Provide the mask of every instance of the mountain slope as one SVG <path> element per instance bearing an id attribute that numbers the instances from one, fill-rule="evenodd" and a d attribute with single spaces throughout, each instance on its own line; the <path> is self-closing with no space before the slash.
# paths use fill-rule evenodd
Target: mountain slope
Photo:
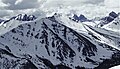
<path id="1" fill-rule="evenodd" d="M 113 21 L 108 24 L 103 26 L 102 28 L 104 28 L 108 30 L 113 31 L 120 34 L 120 14 L 118 17 L 113 20 Z"/>
<path id="2" fill-rule="evenodd" d="M 105 25 L 110 23 L 111 22 L 120 15 L 118 14 L 113 11 L 111 12 L 110 12 L 108 16 L 105 17 L 100 19 L 100 23 L 96 26 L 99 27 L 101 27 Z"/>
<path id="3" fill-rule="evenodd" d="M 101 67 L 108 68 L 115 65 L 120 64 L 120 62 L 116 63 L 117 60 L 110 62 L 108 65 L 104 66 L 106 61 L 110 61 L 114 59 L 119 59 L 119 55 L 118 57 L 113 57 L 113 55 L 114 55 L 118 56 L 120 51 L 112 47 L 107 44 L 97 41 L 95 37 L 89 37 L 92 35 L 87 35 L 77 31 L 62 24 L 65 23 L 56 19 L 53 15 L 52 17 L 49 17 L 40 19 L 30 22 L 22 24 L 21 24 L 17 27 L 2 35 L 1 34 L 0 41 L 0 52 L 1 50 L 0 56 L 4 58 L 0 58 L 0 61 L 2 61 L 0 64 L 4 66 L 3 67 L 1 66 L 2 69 L 10 68 L 12 69 L 21 68 L 25 69 L 27 67 L 34 69 L 47 68 L 54 69 L 58 68 L 59 69 L 64 68 L 68 69 L 73 68 L 71 69 L 90 68 Z M 8 66 L 8 67 L 6 66 L 7 64 Z M 3 65 L 6 64 L 5 66 Z"/>

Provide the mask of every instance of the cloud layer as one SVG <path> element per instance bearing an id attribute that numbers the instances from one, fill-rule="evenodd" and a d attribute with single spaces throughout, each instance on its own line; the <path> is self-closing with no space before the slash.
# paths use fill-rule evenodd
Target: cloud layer
<path id="1" fill-rule="evenodd" d="M 120 6 L 119 4 L 120 2 L 119 0 L 0 0 L 0 4 L 1 4 L 0 8 L 0 12 L 4 14 L 0 14 L 0 18 L 1 17 L 12 15 L 23 13 L 26 13 L 38 15 L 38 14 L 40 15 L 42 14 L 40 14 L 41 12 L 45 11 L 50 13 L 55 12 L 61 11 L 62 8 L 62 11 L 70 12 L 71 11 L 77 11 L 76 13 L 80 14 L 84 14 L 89 17 L 98 16 L 105 15 L 105 14 L 110 12 L 113 11 L 119 12 L 120 10 L 119 8 Z M 40 11 L 40 13 L 38 12 Z"/>
<path id="2" fill-rule="evenodd" d="M 105 6 L 113 8 L 120 8 L 120 0 L 105 0 L 104 2 Z"/>

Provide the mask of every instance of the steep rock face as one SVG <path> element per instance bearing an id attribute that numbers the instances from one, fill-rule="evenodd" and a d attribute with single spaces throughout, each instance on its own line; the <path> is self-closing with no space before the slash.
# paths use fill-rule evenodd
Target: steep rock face
<path id="1" fill-rule="evenodd" d="M 9 68 L 21 68 L 25 69 L 26 67 L 30 69 L 50 68 L 52 69 L 59 68 L 57 69 L 64 68 L 68 69 L 72 68 L 74 69 L 85 68 L 93 68 L 97 67 L 105 61 L 105 59 L 109 59 L 112 60 L 111 58 L 114 53 L 118 53 L 120 51 L 115 51 L 114 48 L 113 48 L 108 45 L 98 42 L 87 37 L 85 35 L 75 31 L 74 30 L 63 25 L 56 20 L 53 15 L 53 17 L 44 18 L 33 22 L 24 24 L 17 27 L 18 28 L 13 29 L 0 37 L 0 52 L 1 50 L 0 57 L 1 55 L 0 61 L 3 61 L 0 63 L 2 66 L 0 67 L 4 69 Z M 108 69 L 110 66 L 111 65 L 108 65 Z M 8 66 L 8 67 L 6 66 L 7 64 Z M 6 64 L 5 66 L 3 65 Z"/>
<path id="2" fill-rule="evenodd" d="M 79 22 L 79 21 L 81 22 L 92 21 L 88 19 L 82 14 L 79 16 L 75 14 L 74 13 L 73 17 L 69 18 L 73 20 L 74 21 Z"/>
<path id="3" fill-rule="evenodd" d="M 0 23 L 4 21 L 5 20 L 0 19 Z"/>
<path id="4" fill-rule="evenodd" d="M 81 14 L 79 17 L 80 21 L 83 22 L 88 21 L 88 20 L 85 16 Z"/>
<path id="5" fill-rule="evenodd" d="M 21 21 L 31 21 L 36 19 L 37 18 L 33 15 L 22 14 L 20 14 L 18 15 L 17 16 L 15 19 Z"/>
<path id="6" fill-rule="evenodd" d="M 104 28 L 108 30 L 116 32 L 116 33 L 120 33 L 120 14 L 118 17 L 113 20 L 113 21 L 108 24 L 105 25 L 101 28 Z"/>
<path id="7" fill-rule="evenodd" d="M 5 24 L 11 21 L 11 20 L 24 21 L 32 21 L 36 19 L 36 18 L 38 18 L 33 15 L 21 14 L 19 14 L 19 15 L 11 17 L 11 18 L 7 20 L 3 20 L 1 21 L 0 19 L 0 23 Z"/>
<path id="8" fill-rule="evenodd" d="M 98 23 L 98 27 L 101 27 L 111 22 L 116 18 L 118 17 L 118 13 L 117 15 L 116 13 L 112 11 L 112 12 L 109 13 L 109 15 L 101 19 L 101 21 L 99 25 Z"/>

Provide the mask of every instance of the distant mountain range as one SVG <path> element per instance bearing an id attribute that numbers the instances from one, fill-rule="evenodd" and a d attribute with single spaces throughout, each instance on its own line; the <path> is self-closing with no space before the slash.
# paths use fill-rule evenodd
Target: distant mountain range
<path id="1" fill-rule="evenodd" d="M 101 27 L 106 24 L 110 23 L 111 22 L 117 17 L 118 17 L 118 14 L 112 11 L 113 12 L 110 12 L 108 16 L 104 17 L 97 17 L 99 18 L 96 17 L 95 19 L 91 19 L 91 20 L 86 18 L 82 13 L 80 16 L 79 16 L 75 14 L 73 15 L 74 16 L 69 18 L 72 20 L 78 22 L 89 22 L 100 21 L 99 25 L 97 26 Z"/>
<path id="2" fill-rule="evenodd" d="M 33 15 L 21 14 L 16 15 L 18 16 L 14 16 L 7 20 L 2 20 L 1 18 L 0 23 L 4 23 L 3 24 L 8 22 L 12 20 L 25 21 L 32 21 L 36 19 L 36 18 L 38 18 Z"/>

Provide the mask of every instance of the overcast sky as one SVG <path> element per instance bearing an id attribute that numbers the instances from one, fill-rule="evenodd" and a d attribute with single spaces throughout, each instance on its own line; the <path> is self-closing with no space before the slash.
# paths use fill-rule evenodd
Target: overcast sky
<path id="1" fill-rule="evenodd" d="M 119 12 L 120 12 L 120 0 L 0 0 L 0 18 L 6 17 L 8 16 L 12 16 L 22 13 L 30 14 L 39 15 L 45 11 L 49 12 L 52 11 L 50 12 L 55 11 L 59 11 L 58 8 L 68 12 L 68 11 L 70 12 L 74 12 L 78 14 L 83 14 L 87 16 L 88 17 L 102 16 L 107 14 L 108 13 L 112 11 Z"/>

